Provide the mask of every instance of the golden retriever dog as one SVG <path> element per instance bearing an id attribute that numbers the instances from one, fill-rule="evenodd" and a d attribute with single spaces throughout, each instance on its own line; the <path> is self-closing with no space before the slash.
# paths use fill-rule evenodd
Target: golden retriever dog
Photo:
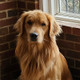
<path id="1" fill-rule="evenodd" d="M 56 36 L 61 32 L 61 28 L 60 27 L 56 22 L 53 16 L 50 15 L 46 13 L 39 10 L 34 10 L 32 11 L 24 12 L 21 16 L 17 22 L 14 27 L 15 27 L 15 28 L 19 34 L 17 39 L 16 54 L 16 55 L 18 59 L 20 64 L 21 72 L 20 80 L 72 80 L 72 78 L 69 70 L 68 67 L 67 63 L 64 57 L 60 52 L 58 47 L 56 43 Z"/>

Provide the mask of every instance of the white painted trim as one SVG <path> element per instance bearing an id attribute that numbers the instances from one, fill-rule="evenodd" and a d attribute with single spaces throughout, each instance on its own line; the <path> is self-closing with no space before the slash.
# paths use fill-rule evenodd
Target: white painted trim
<path id="1" fill-rule="evenodd" d="M 39 0 L 40 4 L 38 5 L 40 5 L 40 9 L 47 13 L 49 13 L 49 7 L 48 0 Z M 45 4 L 45 5 L 44 6 L 44 4 Z"/>
<path id="2" fill-rule="evenodd" d="M 55 14 L 59 13 L 59 9 L 58 0 L 49 0 L 51 4 L 50 5 L 50 9 L 51 7 L 50 12 L 52 15 L 57 15 Z"/>
<path id="3" fill-rule="evenodd" d="M 48 0 L 43 0 L 43 11 L 48 13 L 49 12 L 48 9 L 49 11 L 48 4 Z M 44 6 L 44 4 L 45 4 L 45 5 Z"/>
<path id="4" fill-rule="evenodd" d="M 69 22 L 66 21 L 56 20 L 59 24 L 61 26 L 65 26 L 75 28 L 79 28 L 80 30 L 80 24 L 78 23 L 71 22 L 67 21 Z"/>
<path id="5" fill-rule="evenodd" d="M 49 3 L 49 13 L 52 15 L 56 14 L 55 13 L 55 7 L 54 9 L 55 5 L 55 1 L 54 0 L 50 0 L 48 1 Z"/>
<path id="6" fill-rule="evenodd" d="M 59 15 L 55 15 L 56 20 L 58 20 L 70 22 L 79 23 L 80 25 L 80 19 L 78 18 L 71 17 L 67 16 Z"/>

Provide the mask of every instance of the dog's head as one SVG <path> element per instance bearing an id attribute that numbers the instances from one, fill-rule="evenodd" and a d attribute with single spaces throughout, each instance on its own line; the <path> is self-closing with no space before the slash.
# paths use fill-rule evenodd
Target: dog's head
<path id="1" fill-rule="evenodd" d="M 19 36 L 21 36 L 25 35 L 27 40 L 27 41 L 35 43 L 35 42 L 40 43 L 41 43 L 48 39 L 48 38 L 52 39 L 53 37 L 57 35 L 61 32 L 61 28 L 60 27 L 56 22 L 53 16 L 50 15 L 39 10 L 33 10 L 35 11 L 24 12 L 21 16 L 20 18 L 15 25 L 16 26 L 14 26 L 19 33 Z"/>

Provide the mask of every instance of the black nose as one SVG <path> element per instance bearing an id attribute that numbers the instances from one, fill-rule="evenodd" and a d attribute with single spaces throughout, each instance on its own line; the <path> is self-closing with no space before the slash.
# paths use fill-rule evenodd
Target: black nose
<path id="1" fill-rule="evenodd" d="M 38 33 L 34 33 L 36 32 L 30 34 L 31 41 L 37 41 Z"/>

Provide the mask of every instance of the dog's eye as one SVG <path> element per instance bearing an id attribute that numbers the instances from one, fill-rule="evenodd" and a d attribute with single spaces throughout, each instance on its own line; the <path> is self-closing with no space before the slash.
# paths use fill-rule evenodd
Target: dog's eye
<path id="1" fill-rule="evenodd" d="M 41 26 L 46 26 L 46 24 L 45 23 L 41 23 Z"/>
<path id="2" fill-rule="evenodd" d="M 30 19 L 27 23 L 30 25 L 34 24 L 33 23 Z"/>

